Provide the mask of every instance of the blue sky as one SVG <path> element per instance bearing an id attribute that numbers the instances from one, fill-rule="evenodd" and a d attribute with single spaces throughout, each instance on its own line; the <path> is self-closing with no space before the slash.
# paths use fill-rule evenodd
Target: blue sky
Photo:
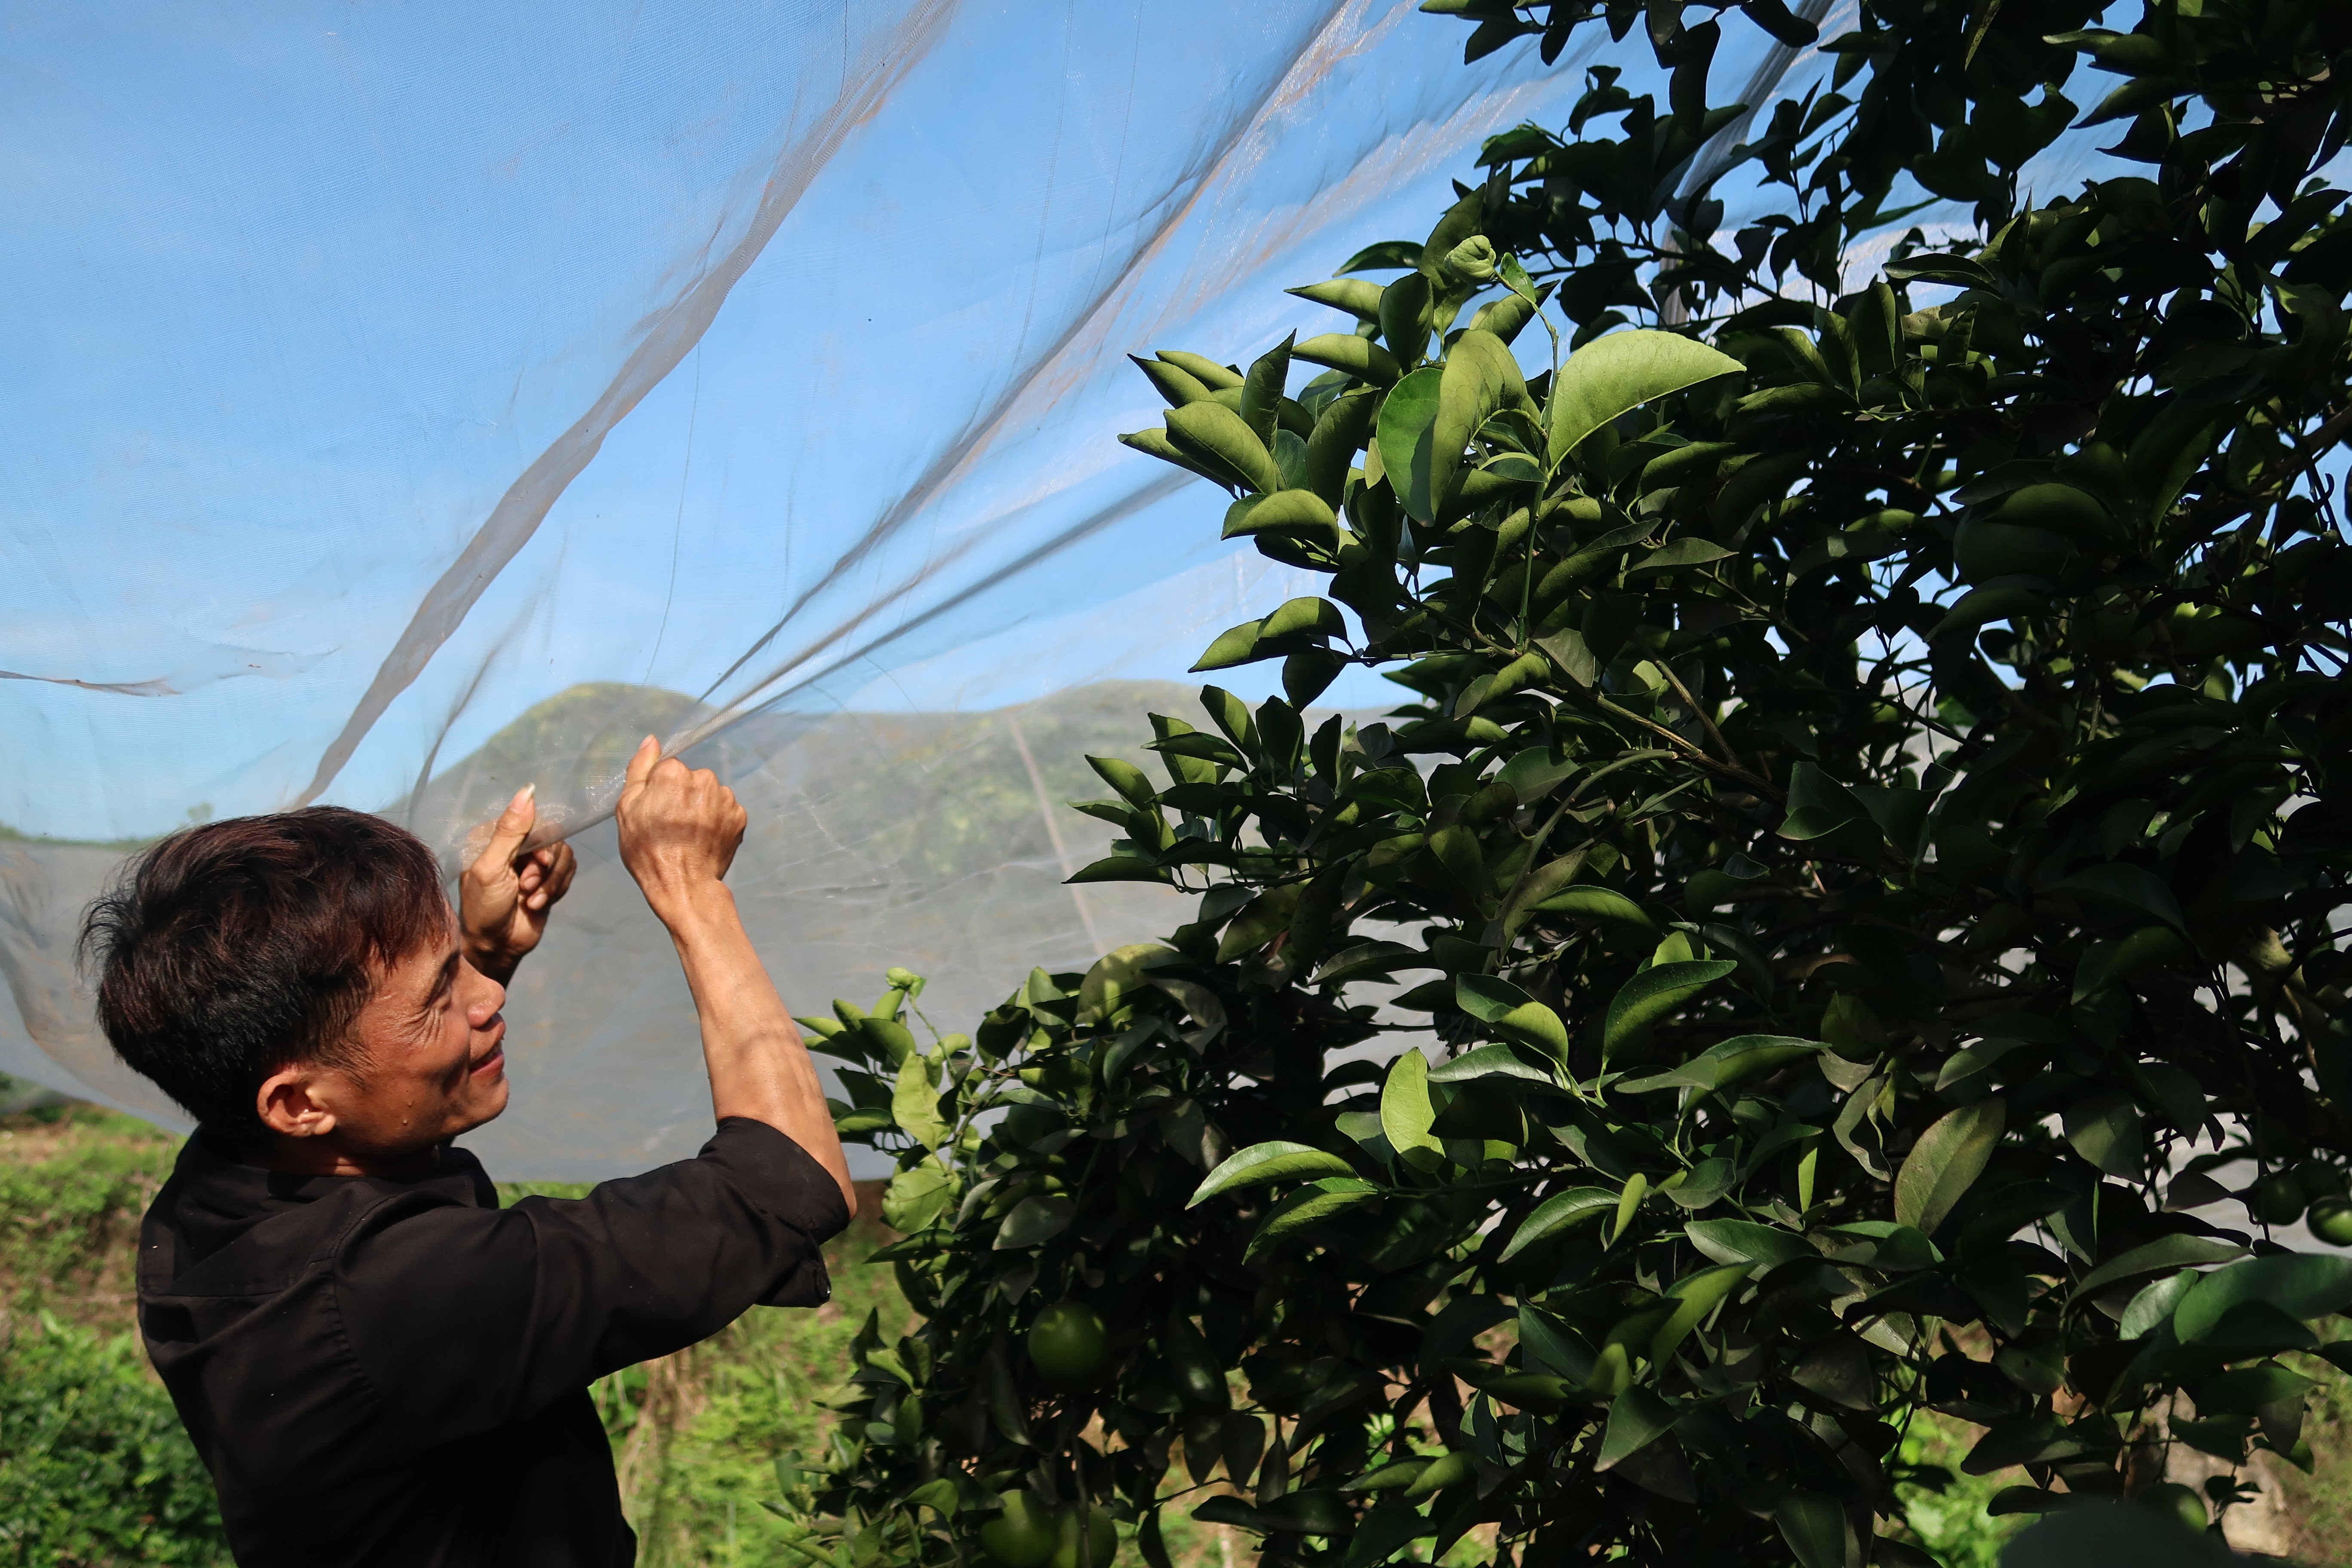
<path id="1" fill-rule="evenodd" d="M 326 798 L 378 806 L 546 696 L 583 680 L 651 682 L 731 702 L 990 707 L 1102 677 L 1178 677 L 1213 632 L 1307 585 L 1214 540 L 1222 500 L 1198 484 L 1139 508 L 1160 470 L 1112 438 L 1156 420 L 1158 403 L 1121 355 L 1174 346 L 1245 361 L 1286 331 L 1345 329 L 1335 314 L 1282 296 L 1371 239 L 1423 234 L 1484 134 L 1531 118 L 1559 123 L 1582 78 L 1575 58 L 1545 70 L 1519 47 L 1464 69 L 1461 25 L 1391 0 L 1232 5 L 731 3 L 57 6 L 17 2 L 0 37 L 5 188 L 0 403 L 0 725 L 20 765 L 0 779 L 0 820 L 29 831 L 108 838 L 298 800 L 410 623 L 510 489 L 658 342 L 693 341 L 625 412 L 335 774 Z M 1764 41 L 1732 17 L 1716 78 L 1729 93 Z M 1332 700 L 1385 705 L 1392 688 L 1351 673 Z M 676 334 L 685 301 L 724 299 L 698 339 Z M 1234 682 L 1271 690 L 1271 665 Z"/>
<path id="2" fill-rule="evenodd" d="M 781 620 L 783 629 L 715 699 L 740 698 L 802 656 L 771 695 L 908 621 L 919 626 L 787 700 L 994 703 L 1099 676 L 1178 675 L 1209 634 L 1143 599 L 1117 613 L 1117 648 L 1074 630 L 1117 601 L 1227 557 L 1201 487 L 1121 519 L 947 613 L 938 607 L 1158 478 L 1111 439 L 1154 418 L 1155 399 L 1118 356 L 1162 345 L 1249 356 L 1286 329 L 1338 324 L 1278 289 L 1318 277 L 1363 240 L 1423 229 L 1481 133 L 1548 109 L 1574 79 L 1520 63 L 1462 71 L 1457 27 L 1389 4 L 1234 7 L 1214 15 L 1145 5 L 726 5 L 10 6 L 5 38 L 8 235 L 0 524 L 13 568 L 0 586 L 0 721 L 24 766 L 0 784 L 0 819 L 28 830 L 93 837 L 158 831 L 201 802 L 217 812 L 270 808 L 297 797 L 418 606 L 518 477 L 592 407 L 676 303 L 720 268 L 780 178 L 793 199 L 699 340 L 616 426 L 416 679 L 364 735 L 328 796 L 370 805 L 397 796 L 432 750 L 452 758 L 540 698 L 585 679 L 647 681 L 699 692 Z"/>

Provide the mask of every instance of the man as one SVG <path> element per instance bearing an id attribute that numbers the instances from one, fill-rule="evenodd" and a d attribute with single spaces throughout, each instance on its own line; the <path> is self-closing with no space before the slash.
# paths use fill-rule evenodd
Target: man
<path id="1" fill-rule="evenodd" d="M 563 1201 L 532 1197 L 502 1211 L 480 1163 L 451 1142 L 504 1110 L 502 982 L 536 943 L 574 868 L 570 847 L 523 849 L 536 813 L 528 789 L 506 810 L 450 911 L 434 856 L 420 841 L 380 819 L 331 807 L 209 824 L 169 837 L 140 857 L 89 915 L 83 939 L 98 965 L 100 1018 L 120 1055 L 183 1103 L 200 1124 L 142 1226 L 139 1297 L 147 1347 L 215 1481 L 236 1558 L 251 1568 L 613 1568 L 635 1557 L 589 1384 L 602 1373 L 699 1342 L 755 1304 L 813 1306 L 830 1294 L 819 1248 L 855 1212 L 850 1180 L 814 1069 L 721 880 L 742 837 L 746 814 L 714 776 L 661 758 L 650 737 L 630 763 L 616 812 L 621 857 L 675 943 L 698 1010 L 718 1130 L 697 1157 Z"/>

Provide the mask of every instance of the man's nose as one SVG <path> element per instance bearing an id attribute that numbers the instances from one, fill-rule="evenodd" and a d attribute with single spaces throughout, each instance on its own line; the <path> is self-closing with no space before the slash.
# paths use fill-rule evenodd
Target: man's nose
<path id="1" fill-rule="evenodd" d="M 481 977 L 482 992 L 475 997 L 468 1010 L 469 1020 L 475 1028 L 484 1027 L 501 1011 L 507 993 L 504 985 L 487 977 Z"/>

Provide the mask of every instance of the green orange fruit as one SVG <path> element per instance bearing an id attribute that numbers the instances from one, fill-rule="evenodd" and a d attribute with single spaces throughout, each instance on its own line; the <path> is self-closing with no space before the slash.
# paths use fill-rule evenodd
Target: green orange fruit
<path id="1" fill-rule="evenodd" d="M 2139 1504 L 2200 1532 L 2207 1530 L 2210 1521 L 2206 1502 L 2198 1491 L 2185 1484 L 2167 1482 L 2151 1487 L 2138 1493 L 2136 1500 Z"/>
<path id="2" fill-rule="evenodd" d="M 1973 584 L 2015 574 L 2055 578 L 2061 572 L 2072 549 L 2065 538 L 2044 530 L 1973 518 L 1962 521 L 1954 537 L 1955 561 L 1964 580 Z"/>
<path id="3" fill-rule="evenodd" d="M 2312 1203 L 2305 1217 L 2306 1228 L 2318 1239 L 2336 1247 L 2352 1247 L 2352 1203 L 2341 1197 L 2324 1197 Z"/>
<path id="4" fill-rule="evenodd" d="M 2347 1195 L 2347 1184 L 2344 1172 L 2322 1160 L 2312 1158 L 2299 1162 L 2294 1168 L 2294 1174 L 2315 1200 L 2325 1197 L 2344 1197 Z"/>
<path id="5" fill-rule="evenodd" d="M 2084 491 L 2063 482 L 2027 486 L 2007 496 L 1996 514 L 2000 523 L 2015 527 L 2049 531 L 2076 538 L 2098 538 L 2109 532 L 2113 526 L 2104 507 Z"/>
<path id="6" fill-rule="evenodd" d="M 1039 1313 L 1025 1340 L 1030 1359 L 1048 1384 L 1059 1388 L 1073 1389 L 1087 1386 L 1100 1371 L 1108 1352 L 1107 1331 L 1101 1316 L 1082 1302 L 1066 1300 L 1050 1305 Z"/>
<path id="7" fill-rule="evenodd" d="M 1079 1508 L 1065 1508 L 1057 1511 L 1055 1542 L 1047 1568 L 1109 1568 L 1117 1554 L 1118 1542 L 1115 1526 L 1108 1510 L 1098 1506 L 1084 1510 L 1083 1532 Z"/>
<path id="8" fill-rule="evenodd" d="M 2253 1187 L 2248 1198 L 2249 1207 L 2259 1220 L 2269 1226 L 2288 1226 L 2303 1216 L 2309 1196 L 2302 1184 L 2290 1173 L 2281 1173 L 2265 1178 Z"/>
<path id="9" fill-rule="evenodd" d="M 983 1553 L 1001 1568 L 1045 1568 L 1058 1546 L 1058 1511 L 1034 1491 L 1007 1495 L 1003 1513 L 982 1524 L 978 1535 Z"/>

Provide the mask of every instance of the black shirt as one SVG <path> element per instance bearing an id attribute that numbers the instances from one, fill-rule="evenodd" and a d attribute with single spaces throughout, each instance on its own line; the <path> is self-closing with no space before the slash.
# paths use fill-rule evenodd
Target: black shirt
<path id="1" fill-rule="evenodd" d="M 623 1517 L 608 1442 L 587 1388 L 597 1376 L 704 1340 L 754 1305 L 813 1306 L 830 1297 L 819 1244 L 845 1227 L 845 1203 L 832 1175 L 786 1135 L 757 1121 L 727 1119 L 696 1158 L 597 1186 L 578 1201 L 530 1197 L 503 1211 L 478 1161 L 453 1147 L 425 1178 L 301 1177 L 240 1164 L 200 1134 L 190 1140 L 142 1226 L 139 1299 L 145 1343 L 215 1483 L 234 1554 L 245 1568 L 616 1568 L 635 1561 L 635 1540 Z"/>

